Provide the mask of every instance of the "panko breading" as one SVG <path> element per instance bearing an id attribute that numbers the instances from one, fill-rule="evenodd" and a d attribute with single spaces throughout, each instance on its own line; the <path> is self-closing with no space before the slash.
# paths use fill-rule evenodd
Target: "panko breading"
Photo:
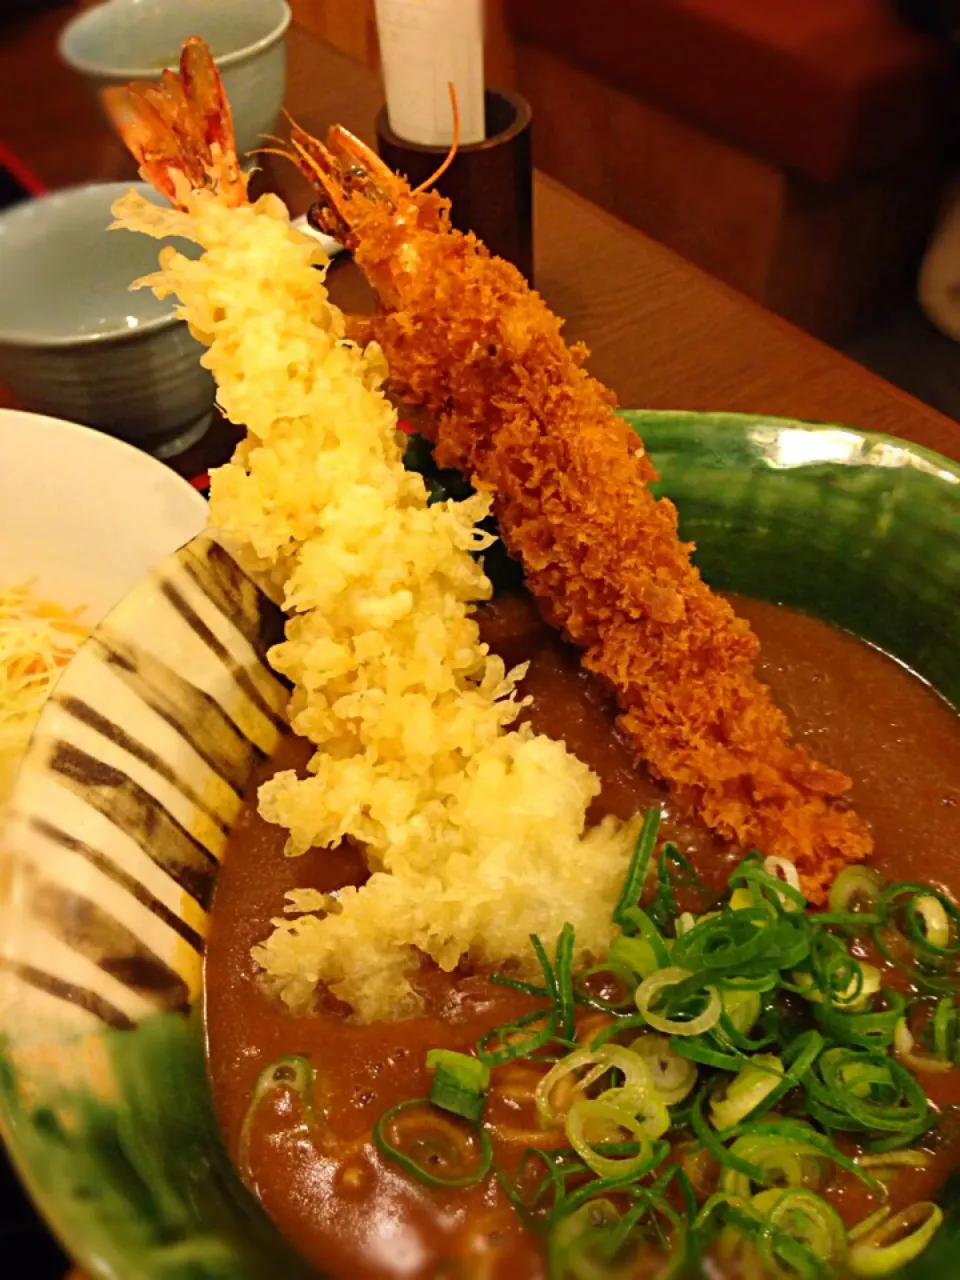
<path id="1" fill-rule="evenodd" d="M 818 902 L 842 864 L 867 857 L 873 844 L 866 826 L 842 799 L 851 780 L 790 743 L 789 724 L 753 671 L 759 644 L 749 627 L 702 580 L 677 532 L 677 513 L 669 500 L 656 501 L 647 486 L 656 475 L 639 439 L 614 412 L 614 396 L 583 370 L 584 347 L 564 344 L 560 322 L 514 268 L 448 225 L 447 204 L 433 193 L 415 193 L 345 131 L 333 129 L 325 146 L 295 131 L 294 138 L 308 154 L 328 197 L 313 215 L 346 241 L 382 301 L 383 313 L 362 323 L 364 335 L 377 337 L 393 376 L 410 399 L 426 407 L 435 424 L 437 461 L 493 491 L 502 537 L 524 568 L 527 584 L 548 620 L 584 651 L 584 665 L 610 683 L 621 710 L 620 724 L 652 771 L 689 796 L 709 826 L 729 839 L 795 861 L 807 896 Z"/>

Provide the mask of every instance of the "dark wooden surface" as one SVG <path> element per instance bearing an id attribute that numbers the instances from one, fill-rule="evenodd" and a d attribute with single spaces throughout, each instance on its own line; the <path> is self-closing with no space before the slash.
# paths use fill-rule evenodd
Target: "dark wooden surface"
<path id="1" fill-rule="evenodd" d="M 536 283 L 552 307 L 566 318 L 569 337 L 586 340 L 593 352 L 591 367 L 630 406 L 751 411 L 844 422 L 905 437 L 960 459 L 960 427 L 699 272 L 654 242 L 547 179 L 538 176 L 535 185 Z M 75 8 L 67 3 L 28 21 L 0 27 L 0 135 L 51 188 L 89 180 L 113 180 L 135 176 L 132 162 L 108 131 L 81 83 L 56 60 L 55 37 Z M 302 125 L 316 134 L 338 120 L 372 143 L 374 118 L 383 98 L 376 76 L 295 27 L 289 38 L 288 107 Z M 0 1167 L 0 1249 L 16 1261 L 10 1273 L 42 1279 L 62 1273 L 63 1260 L 37 1230 L 8 1173 Z M 204 443 L 176 461 L 182 474 L 195 474 L 226 459 L 236 438 L 233 430 L 220 422 Z M 268 157 L 260 180 L 280 191 L 297 213 L 306 210 L 312 194 L 293 170 Z M 347 307 L 366 305 L 367 295 L 353 265 L 345 262 L 332 272 L 332 292 Z M 13 403 L 0 387 L 0 405 Z"/>

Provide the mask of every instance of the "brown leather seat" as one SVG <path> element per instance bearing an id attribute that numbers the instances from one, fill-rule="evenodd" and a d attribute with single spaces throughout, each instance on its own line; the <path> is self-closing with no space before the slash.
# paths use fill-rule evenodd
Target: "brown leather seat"
<path id="1" fill-rule="evenodd" d="M 897 18 L 894 0 L 588 0 L 509 0 L 510 18 L 516 33 L 617 86 L 769 161 L 826 184 L 867 173 L 903 159 L 920 140 L 930 139 L 948 66 L 947 51 L 929 38 L 908 28 Z"/>

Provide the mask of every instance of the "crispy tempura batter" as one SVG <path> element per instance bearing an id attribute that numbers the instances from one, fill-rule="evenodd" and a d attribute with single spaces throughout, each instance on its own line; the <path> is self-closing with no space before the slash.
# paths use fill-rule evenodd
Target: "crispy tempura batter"
<path id="1" fill-rule="evenodd" d="M 812 760 L 804 748 L 790 744 L 787 721 L 753 671 L 759 645 L 749 626 L 703 583 L 690 558 L 693 547 L 678 540 L 676 508 L 667 500 L 656 501 L 646 485 L 656 474 L 637 437 L 613 411 L 614 397 L 580 367 L 587 352 L 561 340 L 561 323 L 511 265 L 490 256 L 474 237 L 450 230 L 445 202 L 433 194 L 415 195 L 348 134 L 334 129 L 325 147 L 296 133 L 326 187 L 329 204 L 313 214 L 329 229 L 345 237 L 384 305 L 370 330 L 381 343 L 393 376 L 436 422 L 436 459 L 494 490 L 501 531 L 509 550 L 523 562 L 528 586 L 548 619 L 584 651 L 584 665 L 610 682 L 622 710 L 620 724 L 654 772 L 691 795 L 707 824 L 727 837 L 797 862 L 805 892 L 816 902 L 844 863 L 865 858 L 873 846 L 867 828 L 840 798 L 851 779 Z"/>

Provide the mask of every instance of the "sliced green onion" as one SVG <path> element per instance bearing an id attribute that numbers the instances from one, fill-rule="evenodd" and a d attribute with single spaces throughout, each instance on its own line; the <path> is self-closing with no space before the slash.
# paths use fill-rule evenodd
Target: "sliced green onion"
<path id="1" fill-rule="evenodd" d="M 731 1053 L 720 1050 L 709 1036 L 696 1036 L 694 1037 L 671 1037 L 670 1048 L 675 1055 L 687 1059 L 693 1063 L 733 1072 L 739 1071 L 744 1058 L 738 1053 Z"/>
<path id="2" fill-rule="evenodd" d="M 597 1098 L 580 1098 L 570 1107 L 565 1127 L 571 1145 L 587 1166 L 600 1177 L 635 1178 L 650 1169 L 653 1152 L 652 1141 L 666 1132 L 670 1125 L 669 1112 L 651 1085 L 647 1089 L 617 1088 L 606 1091 Z M 597 1151 L 598 1144 L 620 1141 L 619 1132 L 624 1131 L 640 1145 L 635 1155 L 613 1159 Z"/>
<path id="3" fill-rule="evenodd" d="M 490 1082 L 490 1067 L 475 1057 L 449 1050 L 433 1049 L 426 1054 L 426 1066 L 434 1072 L 429 1098 L 430 1104 L 477 1123 L 482 1120 L 486 1100 L 484 1094 Z"/>
<path id="4" fill-rule="evenodd" d="M 669 966 L 645 979 L 637 989 L 635 998 L 638 1009 L 650 1026 L 669 1035 L 690 1036 L 701 1034 L 716 1025 L 722 1011 L 721 999 L 715 987 L 698 983 L 690 971 L 678 966 Z M 664 993 L 670 992 L 672 987 L 674 996 L 681 995 L 686 996 L 701 993 L 707 996 L 707 1005 L 695 1015 L 671 1018 L 658 1013 L 652 1007 Z M 694 979 L 694 990 L 690 989 L 690 979 Z"/>
<path id="5" fill-rule="evenodd" d="M 722 994 L 723 1011 L 737 1033 L 745 1035 L 754 1027 L 760 1016 L 762 1005 L 759 993 L 752 991 L 739 991 L 726 989 Z"/>
<path id="6" fill-rule="evenodd" d="M 707 1121 L 703 1113 L 703 1092 L 695 1100 L 690 1110 L 690 1124 L 699 1143 L 721 1166 L 730 1168 L 748 1178 L 751 1182 L 764 1185 L 768 1182 L 767 1172 L 762 1166 L 744 1159 L 726 1147 L 722 1139 Z"/>
<path id="7" fill-rule="evenodd" d="M 641 979 L 655 972 L 661 965 L 661 953 L 663 965 L 668 963 L 669 957 L 664 946 L 662 953 L 646 938 L 634 936 L 628 937 L 621 936 L 614 939 L 608 951 L 608 963 L 626 968 L 631 973 Z"/>
<path id="8" fill-rule="evenodd" d="M 735 911 L 727 909 L 702 920 L 692 930 L 676 940 L 672 954 L 672 963 L 695 971 L 706 970 L 714 979 L 727 978 L 739 979 L 756 973 L 762 975 L 800 963 L 809 952 L 808 932 L 802 922 L 789 917 L 773 920 L 763 906 L 754 906 Z"/>
<path id="9" fill-rule="evenodd" d="M 620 1222 L 621 1214 L 609 1199 L 598 1197 L 588 1201 L 572 1212 L 562 1216 L 550 1234 L 548 1242 L 549 1274 L 559 1280 L 612 1280 L 613 1274 L 605 1259 L 608 1230 Z"/>
<path id="10" fill-rule="evenodd" d="M 491 1142 L 485 1130 L 432 1107 L 428 1099 L 413 1099 L 399 1104 L 382 1115 L 374 1126 L 373 1135 L 376 1146 L 382 1155 L 426 1185 L 452 1189 L 469 1187 L 481 1182 L 489 1173 L 493 1160 Z"/>
<path id="11" fill-rule="evenodd" d="M 238 1167 L 248 1182 L 253 1180 L 250 1155 L 254 1122 L 261 1103 L 272 1094 L 289 1091 L 298 1098 L 302 1117 L 297 1129 L 307 1134 L 318 1125 L 319 1118 L 314 1105 L 314 1072 L 310 1061 L 302 1055 L 288 1055 L 271 1062 L 257 1076 L 243 1118 L 238 1145 Z"/>
<path id="12" fill-rule="evenodd" d="M 548 1008 L 533 1011 L 520 1017 L 512 1023 L 498 1027 L 487 1033 L 477 1042 L 476 1050 L 478 1059 L 490 1068 L 520 1058 L 529 1057 L 556 1038 L 556 1011 Z"/>
<path id="13" fill-rule="evenodd" d="M 952 1070 L 954 1065 L 950 1058 L 915 1053 L 916 1042 L 905 1018 L 901 1017 L 896 1024 L 893 1040 L 894 1053 L 899 1061 L 915 1072 L 941 1073 Z"/>
<path id="14" fill-rule="evenodd" d="M 791 1187 L 786 1189 L 772 1188 L 753 1196 L 752 1205 L 777 1232 L 800 1244 L 822 1262 L 836 1265 L 842 1264 L 847 1254 L 847 1239 L 846 1230 L 838 1213 L 826 1200 L 804 1187 Z M 771 1241 L 773 1253 L 779 1252 L 776 1242 Z"/>
<path id="15" fill-rule="evenodd" d="M 634 958 L 643 966 L 646 952 L 640 950 L 639 946 L 632 948 L 617 944 L 633 942 L 646 944 L 655 962 L 654 968 L 664 967 L 670 963 L 670 954 L 667 943 L 651 918 L 641 907 L 629 908 L 626 914 L 630 927 L 631 936 L 620 940 L 615 939 L 611 946 L 613 957 L 619 961 L 631 964 Z M 647 976 L 642 968 L 635 966 L 637 972 Z"/>
<path id="16" fill-rule="evenodd" d="M 879 900 L 883 885 L 882 879 L 878 873 L 867 867 L 850 865 L 844 868 L 837 876 L 830 890 L 828 905 L 830 912 L 847 914 L 863 908 L 872 909 Z"/>
<path id="17" fill-rule="evenodd" d="M 834 1041 L 841 1044 L 858 1045 L 866 1047 L 886 1047 L 894 1042 L 897 1026 L 901 1022 L 906 1003 L 902 994 L 889 988 L 881 988 L 886 1007 L 882 1009 L 871 1009 L 861 1012 L 849 1012 L 828 1003 L 821 1004 L 815 1012 L 819 1028 Z"/>
<path id="18" fill-rule="evenodd" d="M 795 863 L 785 858 L 774 855 L 769 855 L 764 859 L 763 866 L 764 871 L 769 875 L 780 878 L 796 891 L 800 891 L 799 875 Z"/>
<path id="19" fill-rule="evenodd" d="M 939 1058 L 953 1059 L 957 1046 L 957 1026 L 958 1016 L 955 998 L 946 996 L 938 1000 L 933 1020 L 933 1033 L 935 1053 Z"/>
<path id="20" fill-rule="evenodd" d="M 858 1164 L 863 1168 L 905 1167 L 922 1168 L 929 1167 L 932 1157 L 925 1152 L 912 1150 L 901 1150 L 870 1154 L 863 1154 L 858 1159 Z"/>
<path id="21" fill-rule="evenodd" d="M 627 1017 L 623 1017 L 605 1027 L 590 1040 L 588 1047 L 591 1051 L 595 1051 L 629 1030 L 646 1027 L 646 1021 L 641 1014 L 637 1013 Z"/>
<path id="22" fill-rule="evenodd" d="M 639 1037 L 632 1042 L 630 1049 L 645 1061 L 650 1071 L 654 1086 L 662 1100 L 668 1106 L 675 1106 L 691 1093 L 697 1082 L 697 1070 L 691 1061 L 673 1051 L 668 1037 L 658 1034 L 649 1033 Z"/>
<path id="23" fill-rule="evenodd" d="M 759 1022 L 764 1008 L 760 993 L 754 990 L 737 990 L 724 986 L 721 990 L 723 1009 L 718 1025 L 711 1034 L 720 1048 L 742 1055 L 760 1051 L 774 1043 L 776 1039 L 781 1038 L 779 1024 L 774 1034 L 762 1034 L 758 1037 L 750 1034 Z M 734 1071 L 740 1066 L 733 1066 Z"/>
<path id="24" fill-rule="evenodd" d="M 960 953 L 960 911 L 946 895 L 929 886 L 913 882 L 899 882 L 886 886 L 876 906 L 882 922 L 871 929 L 875 944 L 885 959 L 906 974 L 919 990 L 936 994 L 956 991 L 960 985 L 960 977 L 953 967 Z M 905 958 L 904 949 L 909 951 L 911 960 Z M 928 923 L 933 932 L 928 934 Z"/>
<path id="25" fill-rule="evenodd" d="M 891 1215 L 892 1209 L 888 1206 L 883 1206 L 848 1230 L 848 1243 L 852 1245 L 861 1238 L 871 1232 Z"/>
<path id="26" fill-rule="evenodd" d="M 652 1076 L 646 1062 L 636 1054 L 620 1045 L 606 1043 L 596 1049 L 588 1047 L 578 1049 L 558 1061 L 538 1083 L 534 1097 L 540 1122 L 545 1126 L 557 1125 L 563 1116 L 555 1108 L 552 1098 L 554 1092 L 562 1083 L 569 1087 L 572 1096 L 584 1097 L 588 1089 L 613 1070 L 620 1071 L 624 1076 L 623 1085 L 640 1093 L 653 1090 Z M 563 1108 L 564 1115 L 569 1108 Z"/>
<path id="27" fill-rule="evenodd" d="M 848 1264 L 854 1275 L 866 1277 L 886 1276 L 919 1256 L 928 1246 L 943 1220 L 942 1210 L 933 1202 L 917 1202 L 888 1219 L 871 1232 L 860 1237 L 849 1253 Z"/>
<path id="28" fill-rule="evenodd" d="M 929 958 L 940 959 L 960 953 L 960 911 L 946 895 L 930 886 L 912 882 L 903 882 L 888 886 L 882 895 L 878 910 L 889 918 L 902 906 L 907 934 L 914 945 Z"/>
<path id="29" fill-rule="evenodd" d="M 909 910 L 914 911 L 923 921 L 924 940 L 932 949 L 943 951 L 949 946 L 951 934 L 951 922 L 943 903 L 936 895 L 928 894 L 915 897 Z"/>
<path id="30" fill-rule="evenodd" d="M 681 856 L 673 845 L 668 843 L 662 846 L 657 863 L 657 889 L 653 900 L 649 907 L 650 918 L 661 932 L 666 932 L 670 924 L 678 914 L 678 908 L 670 863 L 678 858 L 689 868 L 689 864 Z"/>
<path id="31" fill-rule="evenodd" d="M 845 986 L 830 991 L 827 997 L 814 978 L 813 973 L 804 972 L 793 974 L 796 992 L 812 1003 L 823 1003 L 826 997 L 836 1007 L 847 1012 L 854 1012 L 865 1007 L 870 998 L 881 990 L 881 972 L 876 967 L 861 961 L 853 961 L 858 973 L 851 969 L 849 980 Z"/>
<path id="32" fill-rule="evenodd" d="M 783 1052 L 783 1071 L 765 1088 L 761 1088 L 759 1078 L 751 1093 L 755 1100 L 754 1106 L 749 1111 L 743 1112 L 733 1124 L 754 1119 L 774 1106 L 793 1088 L 803 1082 L 824 1047 L 823 1037 L 817 1031 L 808 1031 L 794 1038 Z M 763 1059 L 770 1058 L 772 1063 L 778 1063 L 780 1059 L 767 1055 L 756 1054 L 749 1060 L 753 1065 L 762 1064 Z M 741 1105 L 747 1095 L 746 1090 L 738 1099 Z M 740 1106 L 735 1103 L 731 1110 L 740 1110 Z M 721 1114 L 729 1114 L 725 1107 Z"/>
<path id="33" fill-rule="evenodd" d="M 756 908 L 765 904 L 754 893 L 750 888 L 741 887 L 733 891 L 730 896 L 728 904 L 731 910 L 740 910 Z M 775 914 L 775 912 L 770 912 L 768 907 L 768 914 Z"/>
<path id="34" fill-rule="evenodd" d="M 636 976 L 634 970 L 609 958 L 606 962 L 579 971 L 574 977 L 574 995 L 576 1000 L 596 1009 L 616 1015 L 635 1008 L 633 994 L 636 984 Z M 621 994 L 615 999 L 597 993 L 591 986 L 596 982 L 598 986 L 603 978 L 607 979 L 607 989 L 615 982 Z M 620 938 L 614 941 L 628 942 L 636 940 Z"/>
<path id="35" fill-rule="evenodd" d="M 752 890 L 757 905 L 765 905 L 772 910 L 775 915 L 804 912 L 806 901 L 802 893 L 777 875 L 772 874 L 765 869 L 759 856 L 746 858 L 734 871 L 729 879 L 728 884 L 740 884 Z"/>
<path id="36" fill-rule="evenodd" d="M 661 820 L 661 814 L 659 809 L 651 807 L 646 812 L 634 849 L 631 861 L 620 896 L 613 912 L 613 921 L 623 929 L 624 933 L 633 932 L 630 921 L 625 914 L 629 909 L 638 907 L 651 864 Z"/>
<path id="37" fill-rule="evenodd" d="M 636 1263 L 649 1261 L 651 1242 L 658 1253 L 670 1251 L 670 1245 L 656 1216 L 662 1217 L 677 1241 L 669 1258 L 657 1257 L 657 1276 L 665 1280 L 674 1275 L 685 1256 L 686 1236 L 680 1216 L 655 1188 L 634 1187 L 631 1194 L 633 1203 L 622 1213 L 607 1196 L 598 1194 L 601 1189 L 618 1190 L 603 1178 L 594 1185 L 593 1195 L 585 1200 L 574 1192 L 548 1238 L 548 1263 L 551 1280 L 626 1280 L 627 1276 L 636 1274 Z M 635 1243 L 635 1249 L 624 1256 L 625 1247 Z M 640 1234 L 640 1229 L 652 1220 L 653 1225 Z"/>
<path id="38" fill-rule="evenodd" d="M 497 1181 L 519 1214 L 528 1225 L 534 1226 L 545 1220 L 550 1221 L 561 1210 L 566 1197 L 565 1170 L 563 1166 L 563 1153 L 536 1147 L 525 1148 L 521 1156 L 515 1177 L 511 1180 L 501 1168 L 496 1169 Z M 542 1164 L 544 1172 L 541 1177 L 535 1179 L 531 1171 L 536 1161 Z M 578 1161 L 578 1169 L 583 1169 L 582 1163 Z"/>
<path id="39" fill-rule="evenodd" d="M 555 1006 L 558 1002 L 558 995 L 554 968 L 538 935 L 530 934 L 530 941 L 542 970 L 544 977 L 546 990 Z"/>
<path id="40" fill-rule="evenodd" d="M 780 975 L 775 968 L 768 968 L 766 972 L 747 975 L 734 976 L 728 975 L 716 980 L 717 988 L 725 991 L 750 991 L 762 994 L 773 991 L 782 985 Z"/>
<path id="41" fill-rule="evenodd" d="M 689 932 L 696 926 L 697 920 L 693 913 L 688 911 L 681 914 L 677 919 L 675 923 L 675 933 L 678 938 Z"/>
<path id="42" fill-rule="evenodd" d="M 813 1118 L 828 1129 L 889 1135 L 870 1143 L 870 1150 L 880 1151 L 907 1145 L 929 1128 L 934 1118 L 924 1092 L 911 1074 L 900 1063 L 883 1053 L 864 1049 L 835 1047 L 824 1052 L 806 1079 L 808 1110 Z"/>
<path id="43" fill-rule="evenodd" d="M 555 974 L 558 1016 L 558 1028 L 560 1037 L 566 1040 L 572 1039 L 575 1030 L 574 1013 L 573 958 L 575 941 L 573 925 L 565 923 L 557 941 Z"/>
<path id="44" fill-rule="evenodd" d="M 784 1064 L 775 1055 L 757 1054 L 745 1064 L 733 1081 L 729 1083 L 722 1095 L 714 1094 L 710 1105 L 711 1121 L 718 1130 L 725 1130 L 732 1127 L 757 1110 L 768 1096 L 776 1090 L 784 1075 Z"/>
<path id="45" fill-rule="evenodd" d="M 884 1193 L 881 1184 L 861 1168 L 860 1164 L 846 1156 L 826 1137 L 805 1121 L 781 1116 L 765 1116 L 757 1120 L 741 1124 L 725 1135 L 728 1140 L 742 1136 L 757 1135 L 786 1140 L 798 1147 L 812 1147 L 826 1159 L 854 1175 L 875 1194 Z"/>
<path id="46" fill-rule="evenodd" d="M 683 1220 L 662 1195 L 653 1189 L 637 1188 L 633 1193 L 634 1203 L 625 1213 L 620 1223 L 610 1231 L 606 1254 L 611 1260 L 619 1258 L 632 1235 L 636 1239 L 636 1257 L 624 1259 L 626 1274 L 636 1274 L 636 1264 L 644 1265 L 650 1258 L 650 1237 L 655 1235 L 656 1241 L 664 1252 L 670 1251 L 669 1258 L 661 1259 L 657 1272 L 659 1280 L 667 1280 L 676 1274 L 687 1253 L 687 1234 Z M 657 1216 L 663 1218 L 671 1230 L 673 1241 L 668 1241 Z M 624 1267 L 619 1267 L 615 1274 L 624 1277 Z M 639 1228 L 648 1227 L 645 1233 L 639 1235 Z"/>
<path id="47" fill-rule="evenodd" d="M 775 1181 L 787 1186 L 803 1186 L 819 1180 L 819 1163 L 824 1157 L 820 1148 L 810 1143 L 786 1138 L 775 1134 L 759 1131 L 744 1134 L 734 1140 L 728 1148 L 731 1154 L 766 1170 L 768 1182 Z M 720 1186 L 724 1189 L 747 1199 L 752 1193 L 751 1180 L 731 1167 L 723 1169 Z"/>

